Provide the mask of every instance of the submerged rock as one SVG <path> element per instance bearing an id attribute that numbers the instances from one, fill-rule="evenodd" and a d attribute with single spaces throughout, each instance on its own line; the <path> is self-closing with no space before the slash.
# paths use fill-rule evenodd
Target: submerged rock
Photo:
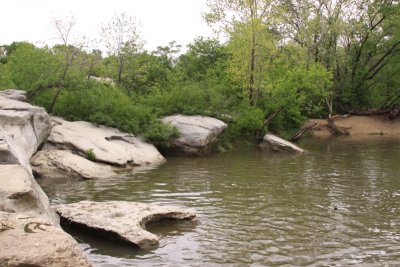
<path id="1" fill-rule="evenodd" d="M 210 152 L 211 145 L 228 125 L 217 119 L 209 117 L 199 116 L 194 116 L 175 115 L 162 118 L 162 122 L 176 127 L 180 134 L 180 137 L 174 140 L 173 139 L 172 148 L 175 152 L 187 155 L 201 155 Z"/>
<path id="2" fill-rule="evenodd" d="M 52 225 L 47 221 L 41 217 L 29 217 L 23 214 L 2 212 L 0 210 L 0 266 L 48 266 L 59 267 L 72 266 L 81 267 L 92 266 L 84 254 L 77 242 L 69 235 L 63 232 L 61 228 Z"/>
<path id="3" fill-rule="evenodd" d="M 157 236 L 145 230 L 145 225 L 148 223 L 167 219 L 182 220 L 190 220 L 196 217 L 194 210 L 170 206 L 163 206 L 140 203 L 120 201 L 99 202 L 84 201 L 80 202 L 53 206 L 57 213 L 61 216 L 61 220 L 67 222 L 73 227 L 77 227 L 104 237 L 113 240 L 143 248 L 147 248 L 157 245 L 159 240 Z"/>
<path id="4" fill-rule="evenodd" d="M 278 137 L 271 134 L 266 134 L 263 139 L 263 142 L 259 145 L 262 147 L 268 147 L 275 151 L 285 151 L 299 153 L 304 153 L 304 150 L 290 142 Z"/>
<path id="5" fill-rule="evenodd" d="M 20 165 L 15 164 L 11 165 L 0 165 L 0 211 L 24 214 L 26 216 L 42 217 L 46 222 L 54 225 L 58 225 L 58 218 L 55 213 L 51 210 L 48 198 L 29 172 L 23 167 Z"/>
<path id="6" fill-rule="evenodd" d="M 139 138 L 129 134 L 121 132 L 117 129 L 103 126 L 96 126 L 88 122 L 81 121 L 69 122 L 59 118 L 52 118 L 53 127 L 44 149 L 45 150 L 57 149 L 62 150 L 68 150 L 85 158 L 90 151 L 95 161 L 116 166 L 135 166 L 157 164 L 164 162 L 164 158 L 152 144 L 146 143 Z"/>
<path id="7" fill-rule="evenodd" d="M 61 150 L 47 150 L 45 151 L 40 151 L 31 159 L 31 163 L 37 177 L 42 177 L 61 178 L 66 177 L 86 179 L 103 178 L 111 177 L 116 175 L 111 166 L 99 163 L 93 162 L 83 157 L 73 154 L 69 151 Z"/>

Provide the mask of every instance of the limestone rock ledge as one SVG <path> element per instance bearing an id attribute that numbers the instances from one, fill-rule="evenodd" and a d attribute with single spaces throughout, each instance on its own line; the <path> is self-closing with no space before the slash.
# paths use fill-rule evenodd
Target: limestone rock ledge
<path id="1" fill-rule="evenodd" d="M 20 164 L 30 171 L 29 159 L 44 142 L 47 138 L 51 130 L 50 117 L 43 108 L 33 106 L 27 103 L 10 99 L 0 96 L 0 136 L 1 154 L 8 153 L 7 160 L 1 160 L 2 164 L 18 163 Z"/>
<path id="2" fill-rule="evenodd" d="M 147 143 L 132 135 L 121 132 L 117 129 L 103 126 L 97 126 L 87 122 L 81 121 L 69 122 L 57 117 L 51 118 L 52 129 L 49 137 L 42 150 L 32 157 L 31 164 L 36 177 L 47 178 L 78 177 L 83 179 L 106 178 L 112 177 L 122 172 L 131 171 L 132 167 L 145 166 L 156 166 L 166 161 L 165 158 L 161 155 L 154 145 Z"/>
<path id="3" fill-rule="evenodd" d="M 62 267 L 72 266 L 77 267 L 87 267 L 92 266 L 86 257 L 83 251 L 75 240 L 71 236 L 67 234 L 60 228 L 52 225 L 42 218 L 38 217 L 32 217 L 17 213 L 0 212 L 0 265 L 12 267 L 15 266 Z"/>
<path id="4" fill-rule="evenodd" d="M 46 150 L 44 151 L 39 151 L 31 160 L 31 164 L 36 176 L 40 178 L 42 177 L 61 178 L 69 177 L 72 178 L 88 179 L 107 178 L 117 175 L 117 174 L 111 166 L 99 163 L 93 162 L 83 157 L 74 154 L 69 151 L 61 150 Z"/>
<path id="5" fill-rule="evenodd" d="M 116 166 L 125 166 L 129 165 L 133 166 L 153 164 L 158 164 L 164 162 L 164 158 L 153 145 L 143 142 L 141 139 L 129 134 L 121 132 L 117 129 L 103 126 L 96 126 L 91 123 L 82 121 L 69 122 L 57 117 L 52 117 L 51 121 L 53 127 L 44 149 L 45 150 L 57 149 L 68 150 L 84 157 L 89 149 L 94 153 L 96 161 Z"/>
<path id="6" fill-rule="evenodd" d="M 133 202 L 119 201 L 99 202 L 84 201 L 76 203 L 57 205 L 53 207 L 61 217 L 61 221 L 69 224 L 73 227 L 84 229 L 87 232 L 91 232 L 111 240 L 144 248 L 148 248 L 157 245 L 159 240 L 157 236 L 145 230 L 145 227 L 147 223 L 168 219 L 179 220 L 193 220 L 196 216 L 195 212 L 190 209 L 171 206 L 164 206 Z"/>

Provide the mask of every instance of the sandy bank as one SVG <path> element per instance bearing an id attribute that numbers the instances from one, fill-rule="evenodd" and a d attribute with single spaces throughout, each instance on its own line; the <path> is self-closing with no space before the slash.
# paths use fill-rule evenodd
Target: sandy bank
<path id="1" fill-rule="evenodd" d="M 351 136 L 374 135 L 398 135 L 400 138 L 400 119 L 392 120 L 384 116 L 351 116 L 344 118 L 335 118 L 335 124 L 339 127 L 344 128 Z M 320 137 L 327 137 L 332 135 L 327 125 L 327 119 L 313 119 L 308 123 L 316 123 L 317 125 L 311 132 L 313 136 Z"/>

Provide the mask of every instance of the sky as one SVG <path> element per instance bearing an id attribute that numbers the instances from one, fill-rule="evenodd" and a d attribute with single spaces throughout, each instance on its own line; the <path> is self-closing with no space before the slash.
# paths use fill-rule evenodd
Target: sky
<path id="1" fill-rule="evenodd" d="M 179 44 L 185 46 L 199 36 L 212 36 L 212 31 L 202 18 L 202 12 L 207 11 L 206 0 L 10 0 L 1 2 L 0 31 L 0 45 L 9 44 L 15 41 L 27 41 L 38 45 L 43 44 L 54 45 L 57 41 L 55 32 L 51 25 L 52 18 L 61 18 L 73 15 L 76 21 L 75 34 L 92 38 L 100 38 L 100 25 L 108 22 L 113 15 L 124 12 L 128 15 L 133 16 L 140 22 L 140 35 L 145 42 L 145 49 L 154 50 L 159 46 L 166 46 L 171 41 L 175 40 Z"/>

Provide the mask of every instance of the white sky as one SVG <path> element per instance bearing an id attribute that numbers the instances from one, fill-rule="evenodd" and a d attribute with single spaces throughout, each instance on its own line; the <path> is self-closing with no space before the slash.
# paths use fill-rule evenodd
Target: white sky
<path id="1" fill-rule="evenodd" d="M 60 18 L 72 15 L 76 18 L 75 32 L 90 38 L 100 38 L 100 23 L 107 23 L 114 14 L 123 12 L 136 18 L 141 22 L 140 35 L 145 42 L 145 48 L 152 51 L 158 46 L 164 46 L 174 40 L 184 46 L 193 41 L 196 36 L 212 36 L 212 31 L 203 20 L 201 15 L 206 9 L 206 0 L 2 0 L 0 4 L 1 11 L 0 20 L 0 45 L 9 44 L 15 41 L 28 41 L 34 43 L 41 43 L 54 44 L 56 36 L 51 26 L 51 18 Z"/>

